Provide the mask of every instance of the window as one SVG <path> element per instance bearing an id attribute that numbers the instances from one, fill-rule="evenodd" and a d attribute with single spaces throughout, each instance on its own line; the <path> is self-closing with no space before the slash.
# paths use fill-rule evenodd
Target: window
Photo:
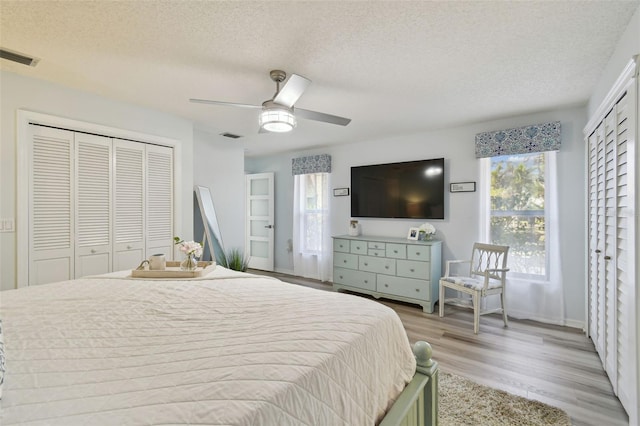
<path id="1" fill-rule="evenodd" d="M 302 181 L 300 187 L 301 192 L 300 197 L 301 219 L 300 223 L 301 249 L 303 253 L 316 254 L 322 252 L 323 244 L 323 230 L 326 226 L 328 214 L 328 173 L 312 173 L 298 176 Z"/>
<path id="2" fill-rule="evenodd" d="M 489 234 L 491 243 L 510 246 L 509 263 L 510 270 L 515 276 L 546 277 L 548 268 L 545 201 L 546 167 L 546 153 L 534 153 L 492 157 L 490 165 L 490 213 Z"/>

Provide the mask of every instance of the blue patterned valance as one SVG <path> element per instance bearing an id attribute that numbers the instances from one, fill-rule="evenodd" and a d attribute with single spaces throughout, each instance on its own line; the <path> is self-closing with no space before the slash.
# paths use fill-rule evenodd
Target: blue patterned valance
<path id="1" fill-rule="evenodd" d="M 316 155 L 296 158 L 292 159 L 292 174 L 294 175 L 318 173 L 331 173 L 331 156 L 327 154 L 323 154 L 321 155 Z"/>
<path id="2" fill-rule="evenodd" d="M 476 158 L 480 158 L 507 155 L 559 150 L 561 145 L 561 123 L 557 121 L 504 130 L 480 133 L 476 135 L 475 142 L 475 146 Z"/>

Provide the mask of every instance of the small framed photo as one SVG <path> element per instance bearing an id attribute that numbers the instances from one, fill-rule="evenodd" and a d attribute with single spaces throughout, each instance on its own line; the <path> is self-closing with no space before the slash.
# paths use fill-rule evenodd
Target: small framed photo
<path id="1" fill-rule="evenodd" d="M 335 197 L 340 196 L 348 196 L 349 194 L 349 188 L 334 188 L 333 191 Z"/>
<path id="2" fill-rule="evenodd" d="M 475 192 L 476 190 L 476 182 L 459 182 L 455 183 L 450 183 L 450 191 L 451 193 L 460 192 Z"/>
<path id="3" fill-rule="evenodd" d="M 419 228 L 415 227 L 411 227 L 409 230 L 407 237 L 408 240 L 418 240 L 419 230 Z"/>

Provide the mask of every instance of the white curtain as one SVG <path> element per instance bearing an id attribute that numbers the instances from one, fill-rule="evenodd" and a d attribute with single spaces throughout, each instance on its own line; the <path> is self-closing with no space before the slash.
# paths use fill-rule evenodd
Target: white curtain
<path id="1" fill-rule="evenodd" d="M 322 208 L 312 215 L 314 220 L 304 219 L 307 213 L 306 174 L 294 175 L 293 237 L 293 263 L 295 275 L 325 281 L 329 281 L 332 265 L 332 245 L 330 233 L 329 214 L 329 173 L 321 173 L 322 184 L 318 187 L 322 190 L 315 195 L 319 198 L 317 202 Z M 314 250 L 310 250 L 305 247 L 305 238 L 312 238 Z"/>
<path id="2" fill-rule="evenodd" d="M 534 320 L 561 325 L 566 325 L 563 283 L 561 269 L 561 255 L 559 235 L 558 186 L 557 178 L 556 151 L 548 151 L 546 155 L 546 171 L 545 204 L 548 269 L 547 280 L 515 278 L 509 273 L 507 274 L 506 297 L 508 314 L 516 318 Z M 490 210 L 490 176 L 491 158 L 481 158 L 481 167 L 480 195 L 481 203 L 481 241 L 490 242 L 489 228 Z M 487 301 L 487 308 L 493 308 L 501 306 L 497 296 Z"/>

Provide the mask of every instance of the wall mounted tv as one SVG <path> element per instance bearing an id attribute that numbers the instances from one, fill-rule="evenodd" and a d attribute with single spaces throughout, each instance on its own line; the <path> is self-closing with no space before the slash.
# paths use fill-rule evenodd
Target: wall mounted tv
<path id="1" fill-rule="evenodd" d="M 351 167 L 351 216 L 363 218 L 400 218 L 423 219 L 444 219 L 444 158 L 436 159 Z"/>

